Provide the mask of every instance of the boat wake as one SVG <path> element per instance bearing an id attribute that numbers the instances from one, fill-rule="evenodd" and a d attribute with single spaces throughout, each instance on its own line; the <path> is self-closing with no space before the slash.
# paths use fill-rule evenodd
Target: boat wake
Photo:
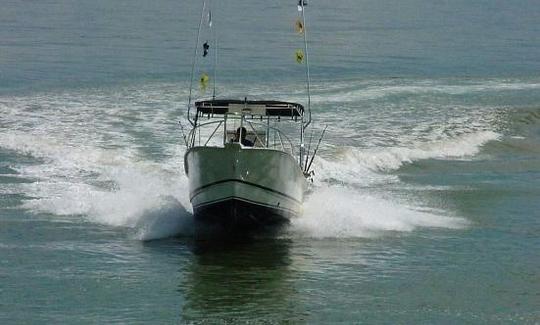
<path id="1" fill-rule="evenodd" d="M 454 159 L 470 159 L 479 153 L 482 147 L 490 141 L 497 141 L 502 138 L 502 134 L 491 131 L 477 131 L 439 140 L 417 142 L 409 146 L 377 147 L 364 148 L 352 147 L 341 147 L 334 150 L 329 150 L 315 161 L 316 169 L 318 173 L 318 179 L 343 184 L 355 184 L 363 186 L 376 183 L 396 181 L 396 177 L 391 173 L 406 165 L 422 160 L 433 159 L 449 160 Z"/>
<path id="2" fill-rule="evenodd" d="M 421 227 L 458 229 L 464 227 L 469 223 L 464 218 L 445 216 L 443 211 L 423 211 L 417 208 L 404 205 L 404 204 L 349 190 L 343 187 L 330 186 L 317 189 L 305 202 L 305 208 L 303 217 L 293 221 L 292 226 L 292 232 L 295 236 L 314 238 L 354 238 L 379 236 L 389 232 L 409 232 Z"/>
<path id="3" fill-rule="evenodd" d="M 333 83 L 331 88 L 325 87 L 319 90 L 320 95 L 313 96 L 312 102 L 319 104 L 330 103 L 355 103 L 361 101 L 371 101 L 388 97 L 432 95 L 439 96 L 445 95 L 452 96 L 458 96 L 491 93 L 495 93 L 503 91 L 509 91 L 536 90 L 540 89 L 540 83 L 536 82 L 525 82 L 518 80 L 509 81 L 491 80 L 473 81 L 466 83 L 454 83 L 446 81 L 418 80 L 405 84 L 399 79 L 389 80 L 379 81 L 375 84 L 371 82 L 360 83 L 356 82 L 351 83 L 345 82 Z"/>
<path id="4" fill-rule="evenodd" d="M 391 184 L 400 185 L 399 178 L 392 173 L 405 165 L 427 159 L 470 159 L 477 154 L 486 143 L 499 140 L 502 135 L 491 131 L 479 131 L 443 140 L 419 143 L 411 147 L 383 147 L 362 149 L 350 147 L 333 156 L 319 159 L 317 163 L 318 176 L 313 188 L 304 205 L 304 216 L 294 221 L 292 227 L 294 233 L 299 236 L 318 238 L 343 238 L 376 236 L 391 231 L 411 231 L 420 227 L 448 228 L 453 229 L 465 227 L 469 222 L 465 219 L 454 216 L 449 212 L 436 209 L 413 206 L 396 199 L 389 198 L 387 189 Z"/>
<path id="5" fill-rule="evenodd" d="M 194 227 L 187 191 L 187 180 L 183 172 L 183 148 L 176 123 L 177 104 L 183 97 L 177 93 L 178 85 L 159 85 L 138 90 L 124 89 L 107 93 L 96 90 L 57 94 L 45 94 L 0 98 L 0 109 L 7 114 L 0 115 L 0 148 L 16 161 L 7 166 L 20 181 L 2 185 L 1 194 L 21 194 L 27 198 L 20 207 L 34 213 L 76 222 L 81 220 L 128 228 L 134 239 L 147 240 L 177 235 L 192 236 Z M 486 143 L 503 139 L 497 122 L 505 118 L 490 106 L 469 108 L 461 102 L 452 110 L 432 104 L 420 107 L 420 112 L 405 109 L 410 102 L 397 106 L 390 97 L 371 115 L 351 120 L 334 139 L 329 139 L 330 145 L 321 149 L 315 163 L 315 182 L 304 204 L 304 216 L 294 221 L 290 228 L 290 235 L 299 237 L 330 238 L 369 237 L 392 232 L 406 232 L 423 227 L 456 228 L 466 226 L 467 222 L 452 212 L 430 207 L 420 195 L 409 200 L 396 197 L 390 189 L 401 186 L 418 186 L 403 183 L 398 176 L 401 167 L 426 159 L 472 159 Z M 526 89 L 537 87 L 537 82 L 525 86 L 520 83 L 490 87 Z M 342 122 L 329 119 L 329 130 Z M 370 124 L 358 126 L 355 122 L 369 120 Z M 471 91 L 480 93 L 484 90 L 479 86 Z M 349 143 L 346 137 L 349 133 L 355 137 Z M 388 94 L 384 86 L 381 91 Z M 410 91 L 421 91 L 413 87 Z"/>
<path id="6" fill-rule="evenodd" d="M 40 164 L 17 167 L 17 172 L 26 177 L 40 180 L 34 183 L 20 184 L 19 190 L 35 199 L 27 200 L 23 207 L 37 213 L 45 213 L 74 220 L 82 218 L 88 221 L 109 225 L 129 228 L 133 238 L 139 240 L 150 240 L 174 236 L 194 236 L 194 224 L 187 195 L 187 181 L 180 168 L 172 167 L 179 162 L 177 158 L 163 164 L 139 160 L 134 156 L 123 153 L 123 159 L 112 159 L 120 154 L 108 150 L 88 147 L 84 149 L 87 154 L 74 154 L 72 148 L 46 142 L 37 138 L 29 139 L 27 135 L 13 134 L 8 140 L 0 141 L 0 145 L 27 155 L 32 155 L 44 161 Z M 318 163 L 318 178 L 304 205 L 304 216 L 293 221 L 287 235 L 294 237 L 329 238 L 350 238 L 378 236 L 390 232 L 408 232 L 420 227 L 457 228 L 466 226 L 466 220 L 450 216 L 444 211 L 426 210 L 373 194 L 375 183 L 399 182 L 393 175 L 383 172 L 398 169 L 403 164 L 422 159 L 461 157 L 475 154 L 485 142 L 498 137 L 495 133 L 471 134 L 469 139 L 463 136 L 448 142 L 412 148 L 378 148 L 365 151 L 353 147 L 340 157 L 320 159 Z M 442 152 L 436 148 L 445 148 L 449 150 Z"/>
<path id="7" fill-rule="evenodd" d="M 176 198 L 171 196 L 161 198 L 161 202 L 155 206 L 143 211 L 138 218 L 133 229 L 133 238 L 144 241 L 165 238 L 175 236 L 194 236 L 195 230 L 193 216 L 192 212 L 188 211 L 185 206 L 180 203 Z"/>

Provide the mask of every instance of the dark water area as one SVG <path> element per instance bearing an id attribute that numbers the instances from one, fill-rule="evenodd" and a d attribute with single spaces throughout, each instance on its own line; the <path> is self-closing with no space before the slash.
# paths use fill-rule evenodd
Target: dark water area
<path id="1" fill-rule="evenodd" d="M 382 4 L 376 1 L 350 1 L 318 2 L 309 7 L 309 18 L 312 71 L 317 78 L 335 79 L 367 77 L 523 77 L 540 70 L 540 46 L 538 40 L 538 4 L 534 1 L 462 1 L 433 4 L 429 1 L 395 1 Z M 6 1 L 0 14 L 0 76 L 0 90 L 5 91 L 92 86 L 151 81 L 188 81 L 201 4 L 197 1 L 95 1 L 91 2 L 60 1 Z M 297 14 L 289 1 L 269 1 L 262 3 L 213 3 L 215 24 L 219 26 L 220 76 L 225 80 L 294 79 L 301 71 L 292 59 L 291 50 L 299 46 L 291 27 Z"/>

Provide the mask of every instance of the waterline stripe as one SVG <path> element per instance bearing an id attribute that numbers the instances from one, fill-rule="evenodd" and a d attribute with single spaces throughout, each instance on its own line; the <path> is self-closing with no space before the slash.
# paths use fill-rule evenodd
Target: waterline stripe
<path id="1" fill-rule="evenodd" d="M 237 200 L 256 205 L 269 208 L 270 209 L 286 211 L 291 214 L 298 217 L 298 213 L 291 209 L 283 207 L 271 205 L 266 204 L 239 197 L 234 196 L 230 196 L 224 198 L 202 203 L 196 206 L 193 206 L 193 209 L 196 209 L 210 205 L 222 202 L 229 200 Z"/>
<path id="2" fill-rule="evenodd" d="M 287 194 L 278 191 L 258 184 L 245 181 L 236 179 L 224 179 L 226 180 L 222 180 L 210 183 L 199 187 L 193 190 L 190 194 L 190 201 L 192 201 L 194 197 L 200 194 L 204 189 L 217 185 L 228 182 L 237 182 L 241 183 L 255 187 L 257 187 L 267 191 L 272 192 L 285 197 L 289 199 L 294 201 L 299 204 L 303 204 L 299 200 Z"/>

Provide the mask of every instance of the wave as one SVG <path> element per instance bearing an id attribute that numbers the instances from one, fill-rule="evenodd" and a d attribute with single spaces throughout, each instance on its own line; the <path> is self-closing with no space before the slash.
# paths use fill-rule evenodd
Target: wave
<path id="1" fill-rule="evenodd" d="M 142 239 L 149 239 L 161 236 L 168 236 L 182 232 L 186 226 L 186 219 L 190 219 L 189 205 L 186 198 L 187 194 L 185 186 L 186 182 L 182 177 L 172 178 L 166 173 L 162 171 L 152 171 L 126 166 L 117 166 L 109 170 L 98 178 L 114 183 L 110 189 L 88 184 L 80 180 L 56 178 L 44 180 L 26 186 L 25 190 L 38 199 L 28 201 L 22 206 L 35 212 L 44 212 L 62 216 L 82 216 L 85 220 L 113 226 L 120 226 L 138 229 L 136 237 Z M 167 226 L 157 226 L 162 222 Z"/>
<path id="2" fill-rule="evenodd" d="M 396 170 L 405 164 L 420 160 L 431 159 L 450 159 L 470 157 L 477 154 L 483 145 L 490 141 L 501 139 L 501 134 L 491 131 L 481 131 L 442 140 L 422 143 L 418 143 L 416 147 L 396 147 L 365 149 L 365 150 L 350 149 L 347 154 L 347 159 L 352 162 L 357 162 L 371 170 L 386 171 Z"/>
<path id="3" fill-rule="evenodd" d="M 292 221 L 292 230 L 293 236 L 316 238 L 351 238 L 379 236 L 388 232 L 409 232 L 421 227 L 458 229 L 467 226 L 468 222 L 464 218 L 446 216 L 436 213 L 423 211 L 395 202 L 360 193 L 343 187 L 331 186 L 317 188 L 307 199 L 304 206 L 304 216 Z"/>
<path id="4" fill-rule="evenodd" d="M 330 184 L 369 189 L 375 186 L 379 187 L 400 182 L 399 177 L 393 173 L 405 165 L 428 159 L 440 159 L 444 160 L 455 159 L 470 159 L 479 153 L 482 147 L 490 141 L 497 141 L 502 138 L 501 134 L 490 131 L 479 131 L 442 140 L 415 143 L 409 147 L 381 147 L 363 148 L 351 147 L 341 148 L 333 152 L 326 152 L 324 156 L 317 157 L 314 161 L 314 168 L 316 172 L 315 183 L 319 185 Z"/>
<path id="5" fill-rule="evenodd" d="M 427 94 L 452 95 L 462 95 L 478 93 L 508 91 L 535 90 L 540 89 L 540 82 L 505 81 L 497 80 L 465 84 L 454 84 L 428 80 L 422 81 L 409 80 L 389 81 L 370 81 L 369 82 L 363 81 L 339 82 L 339 86 L 334 85 L 329 92 L 325 91 L 323 87 L 319 86 L 320 90 L 318 94 L 313 95 L 311 98 L 312 103 L 349 103 L 370 100 L 374 100 L 390 96 L 418 95 Z"/>
<path id="6" fill-rule="evenodd" d="M 152 169 L 132 163 L 123 163 L 113 165 L 101 165 L 102 173 L 98 178 L 113 181 L 114 187 L 107 189 L 102 188 L 73 179 L 49 178 L 41 182 L 27 185 L 26 191 L 38 199 L 27 201 L 23 207 L 33 211 L 51 213 L 58 216 L 80 216 L 88 221 L 112 226 L 129 228 L 132 238 L 139 240 L 149 240 L 175 236 L 192 236 L 194 232 L 193 217 L 187 197 L 187 178 L 178 174 L 170 174 L 164 169 Z M 350 238 L 378 236 L 390 231 L 409 232 L 420 227 L 459 228 L 468 225 L 464 219 L 419 210 L 388 199 L 383 199 L 361 193 L 346 186 L 330 186 L 325 183 L 314 188 L 304 205 L 304 216 L 293 221 L 289 231 L 293 237 L 328 238 Z M 350 163 L 336 161 L 337 168 L 343 168 Z M 50 170 L 41 165 L 41 173 L 48 174 Z M 329 173 L 329 169 L 322 167 L 321 174 Z"/>
<path id="7" fill-rule="evenodd" d="M 84 220 L 112 226 L 131 227 L 134 239 L 147 240 L 191 233 L 192 225 L 189 200 L 187 198 L 187 182 L 184 176 L 174 171 L 182 167 L 176 165 L 180 159 L 174 155 L 170 160 L 159 163 L 139 159 L 136 153 L 128 148 L 108 149 L 87 145 L 77 147 L 49 138 L 17 132 L 12 132 L 0 138 L 0 146 L 39 159 L 33 164 L 13 167 L 20 176 L 37 180 L 36 182 L 19 184 L 10 188 L 11 192 L 23 192 L 34 199 L 25 201 L 22 207 L 36 213 L 48 213 L 61 217 L 81 216 Z"/>
<path id="8" fill-rule="evenodd" d="M 10 137 L 2 138 L 0 145 L 43 159 L 41 164 L 16 167 L 22 176 L 30 175 L 40 181 L 32 184 L 21 184 L 26 194 L 37 199 L 27 200 L 23 207 L 38 213 L 43 212 L 59 216 L 79 216 L 85 220 L 112 226 L 129 228 L 132 238 L 139 240 L 148 240 L 174 236 L 193 236 L 193 219 L 187 194 L 187 179 L 178 170 L 178 156 L 161 163 L 146 161 L 127 149 L 103 149 L 89 145 L 77 148 L 59 142 L 30 135 L 12 133 Z M 421 211 L 388 198 L 382 199 L 351 188 L 349 184 L 365 186 L 369 192 L 370 182 L 398 182 L 397 178 L 380 172 L 394 170 L 406 163 L 422 159 L 462 157 L 476 154 L 486 142 L 497 139 L 501 136 L 495 132 L 481 131 L 443 140 L 419 143 L 414 147 L 379 147 L 363 149 L 351 147 L 346 148 L 340 156 L 319 160 L 318 165 L 318 177 L 322 179 L 305 202 L 303 216 L 292 223 L 290 230 L 293 236 L 320 238 L 347 238 L 376 236 L 390 231 L 407 232 L 422 227 L 459 228 L 467 225 L 464 219 L 446 216 L 441 213 Z M 331 185 L 325 180 L 331 177 L 340 180 L 342 185 Z"/>
<path id="9" fill-rule="evenodd" d="M 63 94 L 47 99 L 46 94 L 29 98 L 4 99 L 3 107 L 10 107 L 9 116 L 2 116 L 0 122 L 11 127 L 0 129 L 0 146 L 36 158 L 35 163 L 10 166 L 21 176 L 37 182 L 12 185 L 8 191 L 19 191 L 34 199 L 25 201 L 23 207 L 38 213 L 46 213 L 118 227 L 128 227 L 134 239 L 147 240 L 177 235 L 191 236 L 193 232 L 193 218 L 187 194 L 187 180 L 182 171 L 182 150 L 180 146 L 180 135 L 170 121 L 176 111 L 169 104 L 179 101 L 170 86 L 168 96 L 149 110 L 147 103 L 162 95 L 163 91 L 150 87 L 142 90 L 120 104 L 113 104 L 106 95 L 86 94 Z M 335 147 L 321 148 L 322 156 L 316 159 L 317 182 L 312 194 L 306 199 L 304 217 L 295 220 L 290 228 L 295 236 L 348 238 L 353 237 L 371 236 L 389 231 L 410 231 L 419 227 L 438 227 L 455 228 L 466 224 L 465 220 L 436 211 L 421 211 L 414 207 L 404 205 L 385 194 L 384 199 L 372 195 L 373 185 L 400 181 L 392 172 L 406 164 L 425 159 L 461 159 L 474 156 L 486 142 L 501 139 L 501 134 L 491 131 L 491 121 L 482 121 L 470 128 L 468 121 L 452 120 L 453 133 L 438 129 L 439 114 L 434 115 L 413 132 L 407 127 L 395 127 L 394 133 L 380 132 L 380 136 L 372 137 L 369 147 L 344 147 L 338 142 Z M 374 121 L 365 130 L 366 137 L 375 131 L 388 129 L 387 125 Z M 158 146 L 162 155 L 158 158 L 141 150 L 143 146 Z M 387 93 L 388 87 L 394 87 L 392 91 L 403 91 L 407 86 L 384 85 L 377 89 Z M 382 146 L 380 138 L 391 141 L 395 146 Z M 338 88 L 334 88 L 337 97 L 344 93 Z M 115 98 L 131 93 L 128 88 Z M 347 131 L 356 134 L 358 130 L 351 126 Z M 393 112 L 399 114 L 399 121 L 404 120 L 401 111 Z M 446 138 L 436 138 L 446 133 Z"/>
<path id="10" fill-rule="evenodd" d="M 161 198 L 158 204 L 149 209 L 143 211 L 137 219 L 134 229 L 133 238 L 143 241 L 165 238 L 175 236 L 193 236 L 195 232 L 194 221 L 192 212 L 188 211 L 177 199 L 171 196 L 166 196 Z"/>
<path id="11" fill-rule="evenodd" d="M 83 163 L 84 156 L 75 154 L 66 156 L 57 153 L 66 151 L 53 146 L 54 150 L 42 146 L 41 150 L 28 149 L 24 144 L 18 149 L 48 158 L 50 163 L 32 167 L 28 170 L 22 169 L 23 173 L 31 172 L 42 180 L 38 183 L 24 184 L 25 191 L 37 199 L 26 201 L 23 207 L 35 212 L 44 212 L 59 216 L 81 216 L 84 220 L 112 226 L 129 228 L 132 238 L 139 240 L 149 240 L 175 236 L 192 236 L 194 232 L 193 217 L 187 197 L 187 179 L 179 173 L 171 174 L 166 166 L 137 162 L 129 159 L 115 160 L 90 158 Z M 289 231 L 293 237 L 328 238 L 349 238 L 377 236 L 391 231 L 408 232 L 421 227 L 458 228 L 466 226 L 467 222 L 463 219 L 420 210 L 393 201 L 361 193 L 346 186 L 332 186 L 324 183 L 315 188 L 304 204 L 304 216 L 293 221 Z M 363 164 L 351 165 L 350 161 L 326 161 L 326 166 L 322 166 L 320 174 L 332 173 L 331 169 L 349 169 L 351 173 L 366 174 L 367 166 L 380 168 L 380 159 L 377 164 L 370 163 L 374 158 L 370 156 Z M 57 160 L 64 160 L 62 166 L 85 166 L 101 173 L 87 178 L 67 178 L 65 173 L 59 177 L 51 177 L 51 174 L 63 172 L 53 163 Z M 108 188 L 91 184 L 100 181 L 109 181 L 113 184 Z M 356 159 L 363 156 L 353 149 L 349 154 Z M 99 157 L 102 155 L 94 153 L 87 157 Z M 98 152 L 103 149 L 93 148 Z M 469 148 L 468 153 L 475 152 Z M 357 183 L 359 178 L 353 178 Z"/>

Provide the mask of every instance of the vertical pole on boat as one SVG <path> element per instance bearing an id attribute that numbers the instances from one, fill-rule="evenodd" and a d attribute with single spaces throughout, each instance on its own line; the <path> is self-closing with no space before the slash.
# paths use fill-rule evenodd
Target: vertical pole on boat
<path id="1" fill-rule="evenodd" d="M 197 124 L 199 113 L 200 112 L 196 111 L 196 115 L 193 123 L 194 129 L 192 130 L 193 134 L 192 148 L 195 144 L 196 132 L 199 130 L 199 132 L 200 132 L 199 128 L 197 128 Z"/>
<path id="2" fill-rule="evenodd" d="M 240 128 L 239 137 L 238 139 L 239 143 L 242 143 L 241 138 L 242 140 L 244 125 L 243 127 L 244 119 L 244 112 L 246 111 L 247 107 L 247 97 L 245 97 L 244 100 L 244 107 L 241 112 L 240 117 Z"/>
<path id="3" fill-rule="evenodd" d="M 213 21 L 211 16 L 211 12 L 209 12 L 209 21 L 210 27 L 212 30 L 214 41 L 214 57 L 213 76 L 214 74 L 213 83 L 213 92 L 212 99 L 216 99 L 216 90 L 217 74 L 218 54 L 218 43 L 217 32 L 215 28 L 214 29 Z M 211 2 L 210 7 L 215 9 Z"/>
<path id="4" fill-rule="evenodd" d="M 228 114 L 226 112 L 224 115 L 224 130 L 223 141 L 223 145 L 225 146 L 227 142 L 227 118 Z"/>
<path id="5" fill-rule="evenodd" d="M 301 127 L 301 132 L 300 137 L 301 139 L 299 157 L 299 162 L 300 168 L 303 168 L 303 164 L 304 148 L 305 144 L 304 143 L 304 129 L 305 128 Z M 302 122 L 303 124 L 303 121 Z"/>
<path id="6" fill-rule="evenodd" d="M 192 98 L 192 93 L 194 76 L 196 63 L 197 62 L 198 50 L 200 39 L 200 34 L 204 17 L 204 13 L 206 6 L 206 1 L 204 0 L 202 2 L 201 16 L 199 24 L 198 29 L 195 48 L 194 49 L 194 55 L 193 55 L 191 72 L 190 83 L 188 101 L 188 108 L 187 117 L 189 122 L 190 122 L 194 127 L 196 122 L 192 121 L 190 115 L 191 104 Z"/>
<path id="7" fill-rule="evenodd" d="M 322 132 L 317 144 L 317 145 L 311 157 L 311 159 L 308 165 L 305 167 L 304 172 L 305 173 L 309 173 L 309 169 L 310 169 L 314 159 L 316 155 L 320 145 L 325 133 L 328 126 L 329 125 L 326 125 Z"/>
<path id="8" fill-rule="evenodd" d="M 215 99 L 216 97 L 216 91 L 217 73 L 218 56 L 217 51 L 218 51 L 217 44 L 217 36 L 215 36 L 215 46 L 214 53 L 215 51 L 214 66 L 214 70 L 213 89 L 213 94 L 212 98 Z M 214 33 L 218 33 L 216 32 L 214 31 Z"/>
<path id="9" fill-rule="evenodd" d="M 265 139 L 267 149 L 269 146 L 269 141 L 270 133 L 269 135 L 270 129 L 270 117 L 268 116 L 266 116 L 267 120 L 266 133 L 266 139 Z"/>
<path id="10" fill-rule="evenodd" d="M 300 139 L 299 158 L 299 165 L 302 170 L 303 166 L 303 164 L 302 166 L 303 160 L 304 142 L 304 126 L 303 128 L 304 119 L 302 115 L 302 119 L 301 121 L 302 125 L 300 128 Z"/>
<path id="11" fill-rule="evenodd" d="M 305 4 L 306 6 L 305 0 L 299 0 L 299 5 L 301 8 L 301 13 L 304 31 L 303 29 L 304 46 L 305 58 L 306 67 L 307 101 L 308 119 L 307 123 L 302 127 L 306 128 L 310 124 L 312 119 L 311 116 L 311 109 L 310 86 L 310 77 L 309 60 L 309 56 L 307 38 L 307 30 L 305 10 Z"/>
<path id="12" fill-rule="evenodd" d="M 311 134 L 310 136 L 307 150 L 306 155 L 304 166 L 307 167 L 308 163 L 309 156 L 311 147 L 311 145 L 313 137 L 313 129 L 311 130 Z"/>
<path id="13" fill-rule="evenodd" d="M 306 5 L 305 0 L 298 0 L 298 9 L 301 13 L 302 23 L 302 31 L 304 43 L 304 50 L 306 78 L 307 102 L 308 120 L 304 125 L 304 114 L 302 114 L 302 124 L 300 137 L 301 143 L 300 142 L 299 159 L 299 164 L 301 168 L 303 168 L 304 148 L 304 131 L 311 122 L 311 108 L 310 85 L 309 55 L 307 40 L 307 33 L 306 22 L 305 7 Z"/>

